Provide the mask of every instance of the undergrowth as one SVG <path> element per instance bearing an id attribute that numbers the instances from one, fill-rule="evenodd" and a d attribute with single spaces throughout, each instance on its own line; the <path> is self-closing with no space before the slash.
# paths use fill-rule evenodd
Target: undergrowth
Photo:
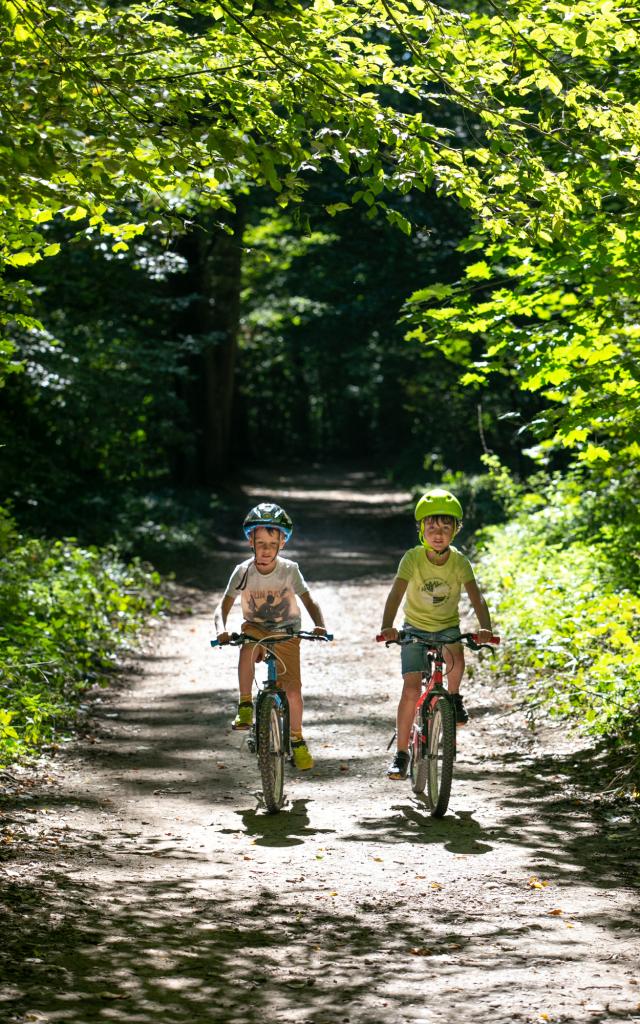
<path id="1" fill-rule="evenodd" d="M 82 547 L 74 539 L 56 540 L 37 539 L 20 534 L 10 516 L 0 508 L 0 622 L 0 765 L 40 749 L 43 744 L 53 741 L 74 717 L 81 694 L 95 682 L 104 682 L 117 663 L 120 654 L 149 615 L 163 608 L 159 575 L 139 561 L 124 562 L 115 548 Z"/>
<path id="2" fill-rule="evenodd" d="M 621 521 L 617 536 L 624 537 L 628 553 L 626 564 L 620 548 L 611 542 L 611 516 L 605 488 L 590 491 L 570 476 L 534 480 L 534 486 L 514 488 L 506 498 L 509 509 L 509 521 L 487 527 L 476 536 L 478 569 L 487 598 L 506 640 L 501 651 L 502 667 L 517 690 L 534 706 L 543 706 L 553 715 L 562 716 L 579 724 L 589 733 L 628 752 L 629 776 L 638 795 L 640 732 L 640 597 L 633 583 L 636 573 L 632 528 Z M 507 487 L 503 469 L 497 486 Z"/>

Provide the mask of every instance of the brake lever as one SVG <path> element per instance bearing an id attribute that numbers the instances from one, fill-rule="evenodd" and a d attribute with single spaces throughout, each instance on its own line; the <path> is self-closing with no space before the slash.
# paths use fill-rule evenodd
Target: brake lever
<path id="1" fill-rule="evenodd" d="M 473 649 L 478 651 L 486 649 L 490 651 L 491 654 L 495 656 L 497 652 L 495 646 L 491 644 L 483 644 L 473 648 Z"/>

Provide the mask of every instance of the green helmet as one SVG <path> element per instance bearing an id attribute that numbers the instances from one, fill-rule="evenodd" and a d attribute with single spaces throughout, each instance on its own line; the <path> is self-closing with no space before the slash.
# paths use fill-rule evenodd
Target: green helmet
<path id="1" fill-rule="evenodd" d="M 440 488 L 435 488 L 422 495 L 415 508 L 415 518 L 418 523 L 428 516 L 441 515 L 448 515 L 460 521 L 463 517 L 463 511 L 459 501 L 451 492 Z"/>

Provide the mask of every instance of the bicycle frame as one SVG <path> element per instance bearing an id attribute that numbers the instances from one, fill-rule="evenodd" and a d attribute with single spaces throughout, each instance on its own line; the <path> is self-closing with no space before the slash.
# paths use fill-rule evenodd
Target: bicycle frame
<path id="1" fill-rule="evenodd" d="M 434 644 L 434 646 L 426 647 L 426 652 L 429 663 L 422 671 L 422 691 L 416 703 L 414 713 L 417 718 L 419 712 L 423 725 L 422 741 L 425 746 L 428 742 L 428 723 L 425 716 L 432 715 L 436 700 L 443 696 L 451 702 L 451 695 L 444 684 L 444 676 L 443 669 L 444 665 L 443 644 Z M 457 751 L 456 738 L 456 732 L 454 729 L 454 740 L 453 755 L 455 760 Z"/>
<path id="2" fill-rule="evenodd" d="M 285 690 L 278 686 L 278 673 L 277 656 L 273 648 L 277 643 L 289 641 L 296 637 L 309 640 L 333 640 L 333 634 L 322 635 L 303 631 L 299 631 L 258 638 L 245 634 L 232 634 L 227 642 L 234 646 L 249 644 L 264 648 L 264 658 L 267 668 L 267 679 L 258 683 L 258 690 L 253 703 L 253 716 L 247 743 L 250 751 L 256 754 L 262 781 L 262 790 L 266 808 L 269 813 L 278 813 L 284 802 L 284 761 L 292 755 L 291 742 L 289 702 Z M 211 647 L 221 646 L 219 640 L 211 640 Z"/>
<path id="3" fill-rule="evenodd" d="M 422 796 L 426 787 L 428 791 L 428 803 L 433 817 L 440 817 L 445 814 L 449 799 L 457 750 L 456 735 L 456 713 L 453 698 L 444 684 L 444 648 L 450 643 L 462 643 L 471 650 L 492 649 L 491 645 L 499 643 L 499 637 L 493 635 L 489 644 L 480 644 L 476 634 L 462 634 L 454 640 L 427 641 L 408 632 L 400 631 L 395 640 L 388 640 L 381 634 L 376 637 L 376 641 L 399 645 L 417 643 L 424 649 L 428 661 L 421 673 L 421 692 L 414 709 L 414 719 L 409 740 L 410 773 L 413 792 Z"/>

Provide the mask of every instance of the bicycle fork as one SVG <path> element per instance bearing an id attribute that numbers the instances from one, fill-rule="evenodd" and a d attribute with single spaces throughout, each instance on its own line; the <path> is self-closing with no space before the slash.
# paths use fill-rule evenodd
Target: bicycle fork
<path id="1" fill-rule="evenodd" d="M 445 698 L 450 705 L 452 710 L 454 725 L 453 737 L 454 741 L 453 756 L 455 761 L 457 750 L 457 731 L 455 727 L 455 711 L 451 695 L 443 685 L 441 666 L 436 665 L 434 672 L 434 682 L 432 686 L 424 691 L 417 705 L 421 712 L 421 731 L 420 735 L 422 750 L 427 752 L 427 756 L 432 756 L 428 753 L 430 748 L 429 736 L 435 708 L 437 701 L 441 698 Z"/>
<path id="2" fill-rule="evenodd" d="M 277 688 L 277 668 L 275 658 L 271 655 L 267 655 L 265 659 L 268 672 L 267 679 L 264 685 L 259 691 L 256 698 L 254 720 L 248 739 L 249 750 L 253 753 L 258 753 L 259 741 L 256 729 L 256 724 L 259 718 L 261 704 L 267 693 L 273 694 L 277 711 L 281 721 L 281 727 L 284 756 L 290 756 L 290 723 L 288 702 L 283 698 L 282 691 Z"/>

